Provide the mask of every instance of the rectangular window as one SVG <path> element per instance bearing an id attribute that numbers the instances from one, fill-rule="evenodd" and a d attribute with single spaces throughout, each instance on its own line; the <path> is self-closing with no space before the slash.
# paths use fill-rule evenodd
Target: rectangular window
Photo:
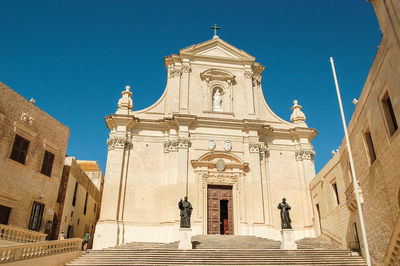
<path id="1" fill-rule="evenodd" d="M 337 204 L 339 205 L 340 203 L 339 199 L 337 186 L 336 182 L 332 184 L 332 186 L 336 199 Z"/>
<path id="2" fill-rule="evenodd" d="M 77 192 L 78 184 L 76 181 L 74 192 L 72 204 L 72 206 L 75 206 L 76 202 L 76 198 Z"/>
<path id="3" fill-rule="evenodd" d="M 365 140 L 368 152 L 370 159 L 370 163 L 372 164 L 376 159 L 376 155 L 375 151 L 371 134 L 369 130 L 369 129 L 364 132 L 364 134 Z"/>
<path id="4" fill-rule="evenodd" d="M 387 124 L 390 135 L 391 136 L 395 133 L 398 128 L 398 124 L 395 115 L 391 100 L 388 94 L 389 93 L 386 93 L 381 102 L 383 107 L 385 119 Z"/>
<path id="5" fill-rule="evenodd" d="M 42 164 L 41 173 L 50 177 L 51 175 L 54 159 L 54 154 L 46 150 L 44 156 Z"/>
<path id="6" fill-rule="evenodd" d="M 9 218 L 11 210 L 11 208 L 7 206 L 0 205 L 0 224 L 6 224 L 7 226 Z"/>
<path id="7" fill-rule="evenodd" d="M 39 231 L 41 226 L 43 213 L 45 204 L 41 203 L 35 201 L 33 204 L 30 217 L 29 225 L 28 227 L 29 229 Z"/>
<path id="8" fill-rule="evenodd" d="M 86 192 L 86 195 L 84 207 L 84 211 L 83 212 L 85 216 L 87 209 L 88 194 L 88 192 Z"/>
<path id="9" fill-rule="evenodd" d="M 97 206 L 95 202 L 94 204 L 94 211 L 93 209 L 94 213 L 96 213 Z"/>
<path id="10" fill-rule="evenodd" d="M 15 139 L 14 142 L 10 156 L 10 160 L 11 159 L 18 162 L 22 164 L 25 164 L 27 154 L 30 142 L 24 138 L 18 135 L 15 135 Z"/>

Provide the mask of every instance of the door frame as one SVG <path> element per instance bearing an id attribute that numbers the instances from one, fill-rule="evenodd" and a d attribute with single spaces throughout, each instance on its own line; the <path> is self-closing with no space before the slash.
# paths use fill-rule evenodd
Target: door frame
<path id="1" fill-rule="evenodd" d="M 230 191 L 231 196 L 231 200 L 227 201 L 230 202 L 227 207 L 228 209 L 228 217 L 230 216 L 229 209 L 229 204 L 232 204 L 231 220 L 233 228 L 229 228 L 229 231 L 233 233 L 229 235 L 235 235 L 235 230 L 234 207 L 233 190 L 233 186 L 229 185 L 222 185 L 208 184 L 207 187 L 207 204 L 206 208 L 207 212 L 206 220 L 207 228 L 207 234 L 211 234 L 209 232 L 208 224 L 209 218 L 209 211 L 208 198 L 209 194 L 208 194 L 210 186 L 211 187 L 220 187 L 221 191 L 224 188 L 229 191 Z M 219 203 L 225 198 L 219 198 Z M 221 216 L 220 219 L 221 221 Z"/>

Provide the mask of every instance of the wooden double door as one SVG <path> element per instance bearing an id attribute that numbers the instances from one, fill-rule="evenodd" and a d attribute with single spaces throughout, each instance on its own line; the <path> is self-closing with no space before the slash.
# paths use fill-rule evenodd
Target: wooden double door
<path id="1" fill-rule="evenodd" d="M 232 188 L 231 186 L 227 186 L 209 185 L 207 191 L 207 204 L 208 212 L 207 223 L 208 227 L 207 232 L 209 234 L 222 234 L 233 235 L 233 209 Z"/>

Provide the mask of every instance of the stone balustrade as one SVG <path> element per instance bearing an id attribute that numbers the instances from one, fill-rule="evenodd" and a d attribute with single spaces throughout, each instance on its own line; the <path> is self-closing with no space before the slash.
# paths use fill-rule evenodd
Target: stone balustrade
<path id="1" fill-rule="evenodd" d="M 44 241 L 47 235 L 43 233 L 25 229 L 23 228 L 15 227 L 2 224 L 0 224 L 0 239 L 9 241 L 27 243 L 32 243 L 42 241 Z"/>
<path id="2" fill-rule="evenodd" d="M 30 259 L 39 257 L 55 255 L 62 253 L 64 253 L 76 251 L 80 251 L 82 247 L 82 239 L 78 238 L 71 238 L 73 239 L 59 240 L 38 242 L 36 243 L 19 244 L 8 246 L 4 246 L 0 247 L 0 264 L 15 261 L 26 259 Z"/>

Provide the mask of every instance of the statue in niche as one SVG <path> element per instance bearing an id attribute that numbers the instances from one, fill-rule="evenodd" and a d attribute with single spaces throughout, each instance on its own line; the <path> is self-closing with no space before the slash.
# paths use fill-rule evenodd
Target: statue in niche
<path id="1" fill-rule="evenodd" d="M 180 228 L 190 228 L 190 219 L 192 211 L 192 209 L 193 209 L 191 204 L 188 200 L 188 198 L 189 197 L 185 196 L 183 201 L 182 198 L 178 204 L 180 211 L 180 218 L 181 216 L 180 223 Z"/>
<path id="2" fill-rule="evenodd" d="M 286 203 L 286 198 L 283 198 L 281 203 L 279 203 L 277 208 L 280 209 L 281 223 L 281 228 L 284 229 L 292 229 L 290 216 L 289 215 L 289 211 L 291 208 L 287 202 Z"/>
<path id="3" fill-rule="evenodd" d="M 213 107 L 213 111 L 217 111 L 220 112 L 222 111 L 221 104 L 222 100 L 220 92 L 220 89 L 217 89 L 214 94 L 213 99 L 214 106 Z"/>

